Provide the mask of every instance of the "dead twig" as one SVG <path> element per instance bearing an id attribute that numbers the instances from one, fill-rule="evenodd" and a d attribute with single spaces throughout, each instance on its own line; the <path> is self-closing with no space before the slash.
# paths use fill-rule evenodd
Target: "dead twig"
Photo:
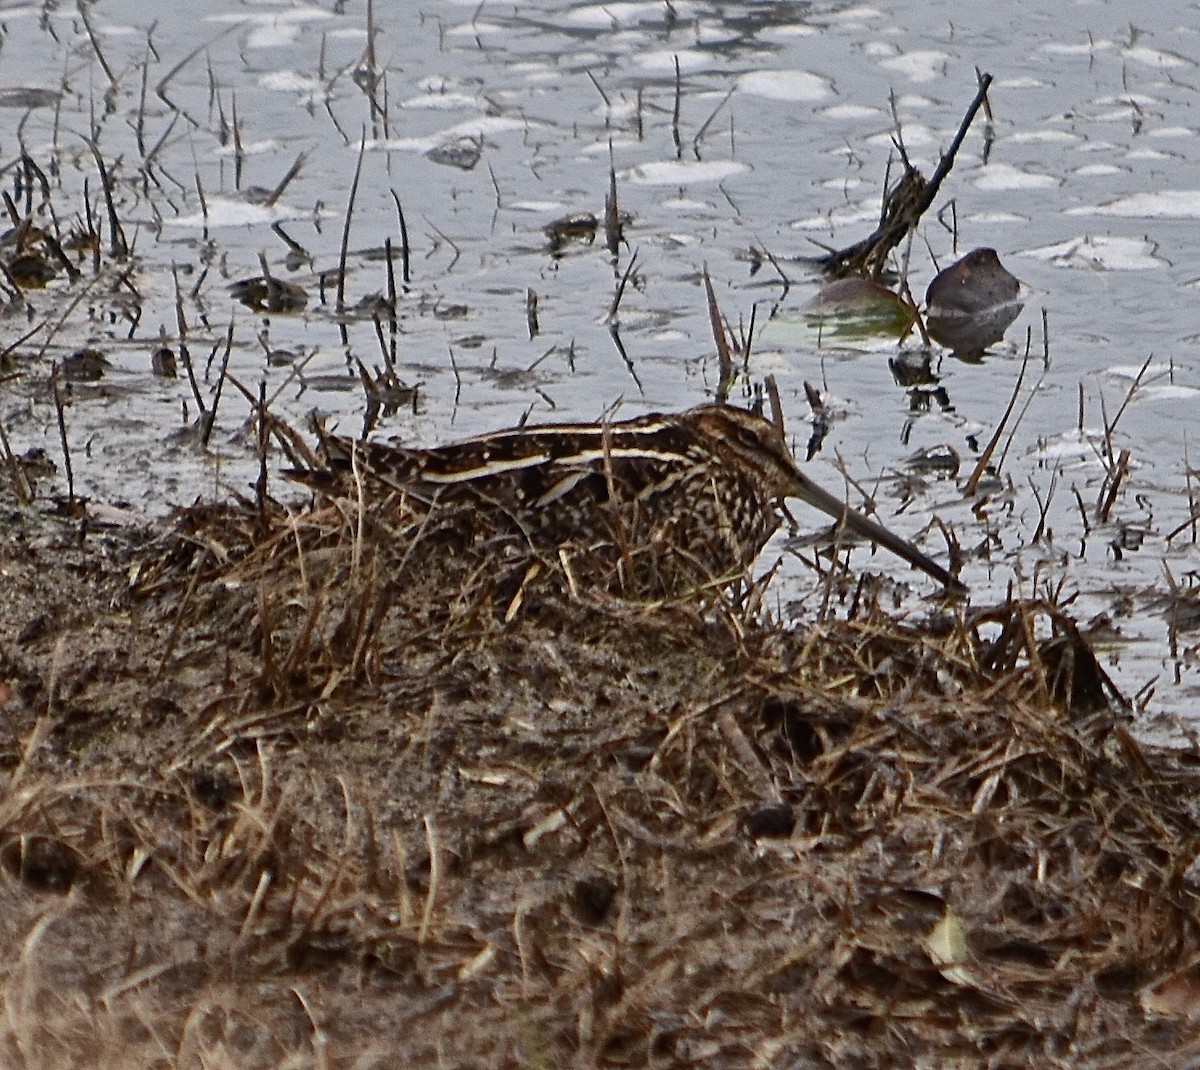
<path id="1" fill-rule="evenodd" d="M 903 176 L 885 195 L 880 224 L 869 237 L 842 250 L 833 250 L 816 261 L 826 273 L 838 277 L 859 274 L 876 279 L 882 274 L 888 256 L 918 225 L 921 218 L 936 198 L 942 184 L 952 169 L 956 156 L 977 113 L 986 100 L 992 77 L 989 73 L 979 77 L 979 87 L 948 149 L 942 154 L 931 178 L 927 181 L 908 161 L 903 151 L 902 142 L 898 142 L 905 168 Z"/>

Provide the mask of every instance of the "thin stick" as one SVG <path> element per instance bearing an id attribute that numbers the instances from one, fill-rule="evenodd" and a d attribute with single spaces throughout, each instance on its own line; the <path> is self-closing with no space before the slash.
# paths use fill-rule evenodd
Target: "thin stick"
<path id="1" fill-rule="evenodd" d="M 426 942 L 433 920 L 443 869 L 441 851 L 432 814 L 427 813 L 424 817 L 424 822 L 429 858 L 429 883 L 418 934 L 418 943 L 422 945 Z"/>
<path id="2" fill-rule="evenodd" d="M 269 409 L 271 404 L 280 395 L 277 389 L 274 394 L 265 401 L 262 416 L 270 433 L 283 451 L 290 465 L 297 468 L 315 468 L 319 466 L 316 458 L 301 437 L 287 424 L 271 416 Z M 232 374 L 226 374 L 225 379 L 239 391 L 249 404 L 258 408 L 259 403 L 256 395 L 243 384 Z"/>
<path id="3" fill-rule="evenodd" d="M 1128 468 L 1131 452 L 1128 448 L 1123 448 L 1112 473 L 1108 492 L 1104 499 L 1098 512 L 1098 520 L 1102 523 L 1106 523 L 1122 482 L 1128 473 Z"/>
<path id="4" fill-rule="evenodd" d="M 108 63 L 101 49 L 95 33 L 87 14 L 86 4 L 81 0 L 77 0 L 77 10 L 99 63 L 109 81 L 111 90 L 116 90 L 119 84 L 114 72 Z"/>
<path id="5" fill-rule="evenodd" d="M 1106 444 L 1109 448 L 1109 456 L 1111 456 L 1111 436 L 1122 416 L 1140 385 L 1143 378 L 1153 358 L 1153 354 L 1149 354 L 1143 363 L 1128 390 L 1117 412 L 1110 423 L 1106 423 L 1104 430 Z"/>
<path id="6" fill-rule="evenodd" d="M 1191 523 L 1192 531 L 1191 541 L 1194 545 L 1197 540 L 1197 533 L 1194 515 L 1197 511 L 1195 487 L 1193 480 L 1193 470 L 1190 464 L 1188 438 L 1185 431 L 1183 439 L 1183 453 L 1189 508 L 1193 515 Z"/>
<path id="7" fill-rule="evenodd" d="M 175 75 L 206 49 L 224 37 L 240 29 L 242 24 L 238 22 L 234 22 L 208 40 L 199 44 L 166 73 L 156 86 L 156 94 L 172 111 L 183 113 L 180 108 L 166 96 L 166 88 L 168 84 Z M 188 121 L 198 125 L 192 120 L 188 116 Z"/>
<path id="8" fill-rule="evenodd" d="M 676 158 L 680 159 L 682 155 L 682 146 L 679 128 L 681 109 L 681 74 L 679 58 L 677 54 L 674 58 L 675 91 L 674 96 L 674 102 L 672 118 L 672 136 L 676 151 Z"/>
<path id="9" fill-rule="evenodd" d="M 307 159 L 308 151 L 301 151 L 293 163 L 264 203 L 269 207 L 274 206 L 285 191 L 287 187 L 300 173 Z"/>
<path id="10" fill-rule="evenodd" d="M 1084 540 L 1081 540 L 1084 544 L 1087 536 L 1091 534 L 1091 526 L 1081 494 L 1076 486 L 1072 486 L 1072 492 L 1076 500 L 1083 527 Z"/>
<path id="11" fill-rule="evenodd" d="M 436 236 L 447 243 L 454 251 L 454 256 L 446 270 L 448 272 L 452 270 L 461 256 L 461 250 L 457 244 L 446 234 L 441 230 L 426 217 L 426 221 Z"/>
<path id="12" fill-rule="evenodd" d="M 605 230 L 606 246 L 614 262 L 619 257 L 620 249 L 623 239 L 623 229 L 620 218 L 615 170 L 611 157 L 612 149 L 610 141 L 610 175 L 609 190 L 605 200 Z"/>
<path id="13" fill-rule="evenodd" d="M 145 134 L 146 96 L 148 88 L 148 82 L 150 61 L 149 46 L 143 62 L 138 107 L 135 123 L 135 129 L 136 139 L 139 151 L 144 160 L 146 156 L 145 145 Z"/>
<path id="14" fill-rule="evenodd" d="M 93 155 L 100 173 L 110 228 L 110 255 L 116 259 L 121 259 L 128 255 L 129 249 L 115 207 L 110 177 L 95 141 L 88 139 L 87 143 Z"/>
<path id="15" fill-rule="evenodd" d="M 905 173 L 895 186 L 890 189 L 885 175 L 883 203 L 880 222 L 870 236 L 842 250 L 834 250 L 818 260 L 825 271 L 835 274 L 844 274 L 851 270 L 877 279 L 882 270 L 887 256 L 909 233 L 916 229 L 920 219 L 936 198 L 942 183 L 952 168 L 957 154 L 977 112 L 985 100 L 993 76 L 986 74 L 980 78 L 979 89 L 970 105 L 950 146 L 940 158 L 932 178 L 927 182 L 905 157 L 902 143 L 897 137 L 896 144 L 904 159 Z"/>
<path id="16" fill-rule="evenodd" d="M 743 362 L 743 367 L 748 373 L 754 338 L 754 334 L 756 323 L 758 302 L 754 302 L 751 307 L 750 322 L 746 333 L 743 340 L 743 350 L 742 354 Z"/>
<path id="17" fill-rule="evenodd" d="M 68 514 L 74 514 L 75 499 L 73 469 L 65 424 L 64 405 L 59 383 L 60 368 L 56 361 L 52 367 L 51 384 L 55 406 L 57 420 L 64 457 L 64 463 L 68 484 Z"/>
<path id="18" fill-rule="evenodd" d="M 1043 371 L 1024 403 L 1008 434 L 997 468 L 1002 470 L 1005 464 L 1019 427 L 1034 400 L 1038 396 L 1046 377 L 1047 372 Z M 1030 353 L 1031 337 L 1031 327 L 1027 332 L 1026 356 Z"/>
<path id="19" fill-rule="evenodd" d="M 781 302 L 785 299 L 790 291 L 790 280 L 784 271 L 779 261 L 766 244 L 756 235 L 755 237 L 762 252 L 765 257 L 775 270 L 781 280 L 782 286 L 782 291 L 778 300 Z"/>
<path id="20" fill-rule="evenodd" d="M 402 277 L 405 284 L 409 284 L 411 280 L 410 269 L 410 248 L 407 228 L 403 208 L 396 192 L 393 188 L 390 191 L 396 206 L 401 238 L 401 249 Z"/>
<path id="21" fill-rule="evenodd" d="M 727 395 L 728 387 L 733 377 L 733 362 L 727 335 L 724 326 L 706 263 L 703 268 L 703 273 L 710 323 L 717 351 L 720 382 L 718 389 L 718 400 L 724 401 Z"/>
<path id="22" fill-rule="evenodd" d="M 692 141 L 693 151 L 698 161 L 700 158 L 700 144 L 708 128 L 731 98 L 737 86 L 730 88 L 698 130 Z"/>
<path id="23" fill-rule="evenodd" d="M 361 174 L 366 141 L 366 132 L 364 127 L 360 141 L 360 146 L 354 176 L 349 194 L 340 250 L 336 309 L 341 314 L 345 309 L 345 288 L 346 266 L 351 220 Z"/>
<path id="24" fill-rule="evenodd" d="M 244 147 L 241 136 L 239 119 L 237 107 L 237 95 L 235 89 L 231 94 L 231 113 L 232 133 L 234 148 L 235 173 L 234 178 L 235 189 L 241 190 L 242 175 L 245 159 Z"/>
<path id="25" fill-rule="evenodd" d="M 33 487 L 28 476 L 23 470 L 12 451 L 2 422 L 0 422 L 0 447 L 5 465 L 9 471 L 13 491 L 20 503 L 27 504 L 33 499 Z"/>
<path id="26" fill-rule="evenodd" d="M 22 217 L 22 214 L 11 196 L 6 189 L 2 194 L 4 204 L 13 228 L 20 231 L 24 235 L 28 230 L 28 225 Z M 14 234 L 13 245 L 17 244 Z"/>
<path id="27" fill-rule="evenodd" d="M 1027 348 L 1016 384 L 1005 411 L 966 484 L 964 488 L 964 496 L 968 497 L 974 494 L 978 484 L 996 448 L 1006 423 L 1014 408 L 1023 380 L 1029 358 L 1029 352 Z"/>
<path id="28" fill-rule="evenodd" d="M 49 320 L 44 320 L 23 334 L 10 344 L 0 350 L 0 360 L 8 356 L 38 332 L 48 326 Z"/>
<path id="29" fill-rule="evenodd" d="M 231 316 L 227 332 L 222 363 L 215 389 L 211 408 L 204 423 L 204 428 L 202 436 L 202 446 L 207 449 L 209 441 L 214 425 L 231 354 L 232 344 L 234 333 L 234 322 Z"/>
<path id="30" fill-rule="evenodd" d="M 255 486 L 255 497 L 259 520 L 260 530 L 265 533 L 267 529 L 266 514 L 266 507 L 268 483 L 267 458 L 269 439 L 269 425 L 267 416 L 266 383 L 264 378 L 259 384 L 257 423 L 257 448 L 259 464 L 259 471 Z"/>
<path id="31" fill-rule="evenodd" d="M 954 139 L 946 152 L 942 155 L 922 197 L 918 200 L 915 215 L 918 219 L 935 200 L 941 184 L 951 171 L 957 153 L 963 142 L 977 112 L 987 99 L 988 91 L 993 79 L 991 73 L 985 73 L 978 77 L 979 86 L 976 94 L 966 112 Z"/>
<path id="32" fill-rule="evenodd" d="M 493 186 L 495 197 L 495 207 L 499 209 L 503 208 L 501 191 L 494 170 L 489 161 L 488 169 L 491 182 Z"/>
<path id="33" fill-rule="evenodd" d="M 1046 529 L 1046 522 L 1050 507 L 1057 487 L 1058 474 L 1056 470 L 1052 477 L 1045 501 L 1043 502 L 1034 480 L 1030 476 L 1029 483 L 1030 487 L 1039 505 L 1039 517 L 1037 525 L 1031 541 L 1035 545 L 1041 542 Z"/>
<path id="34" fill-rule="evenodd" d="M 616 318 L 625 289 L 634 269 L 639 251 L 635 249 L 627 266 L 619 282 L 607 317 L 610 322 Z"/>
<path id="35" fill-rule="evenodd" d="M 607 109 L 611 109 L 611 102 L 608 96 L 603 89 L 590 69 L 586 69 L 584 72 L 593 85 L 603 101 Z M 608 121 L 608 117 L 606 114 L 606 125 Z"/>
<path id="36" fill-rule="evenodd" d="M 173 261 L 172 266 L 176 295 L 175 305 L 180 354 L 200 415 L 204 416 L 208 411 L 197 382 L 187 343 L 187 325 L 184 317 L 182 295 L 180 290 L 177 266 Z"/>
<path id="37" fill-rule="evenodd" d="M 175 127 L 180 117 L 180 113 L 176 113 L 172 117 L 171 121 L 163 133 L 155 144 L 145 156 L 145 162 L 147 169 L 154 162 L 158 154 L 166 144 Z"/>
<path id="38" fill-rule="evenodd" d="M 538 305 L 539 299 L 535 290 L 528 287 L 526 297 L 526 318 L 530 341 L 540 333 L 538 315 Z"/>
<path id="39" fill-rule="evenodd" d="M 644 396 L 644 387 L 638 375 L 633 361 L 625 347 L 620 336 L 619 323 L 615 319 L 609 323 L 609 334 L 631 377 L 638 388 L 639 392 Z"/>
<path id="40" fill-rule="evenodd" d="M 765 386 L 771 409 L 772 421 L 778 429 L 781 439 L 786 437 L 783 408 L 778 385 L 774 375 L 770 374 L 765 377 Z"/>
<path id="41" fill-rule="evenodd" d="M 390 236 L 385 238 L 384 244 L 386 271 L 386 286 L 390 339 L 390 347 L 388 353 L 384 355 L 390 369 L 393 367 L 396 354 L 398 329 L 397 310 L 397 292 L 392 241 Z"/>
<path id="42" fill-rule="evenodd" d="M 1048 310 L 1043 306 L 1041 310 L 1043 341 L 1043 371 L 1048 372 L 1050 368 L 1050 346 L 1048 330 Z"/>
<path id="43" fill-rule="evenodd" d="M 1165 536 L 1165 541 L 1169 542 L 1190 526 L 1194 526 L 1200 519 L 1200 510 L 1194 510 L 1191 515 Z M 1195 530 L 1193 532 L 1193 541 L 1196 540 Z"/>

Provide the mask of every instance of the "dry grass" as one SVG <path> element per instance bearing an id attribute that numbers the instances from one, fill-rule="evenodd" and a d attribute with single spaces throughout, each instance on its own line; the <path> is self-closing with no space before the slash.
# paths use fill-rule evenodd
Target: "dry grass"
<path id="1" fill-rule="evenodd" d="M 436 545 L 330 506 L 302 513 L 199 509 L 182 516 L 171 535 L 138 547 L 7 537 L 3 558 L 15 595 L 0 612 L 3 790 L 0 796 L 0 1060 L 9 1067 L 557 1066 L 1184 1066 L 1196 1052 L 1197 895 L 1189 873 L 1197 848 L 1195 756 L 1140 748 L 1083 638 L 1056 608 L 1025 603 L 911 624 L 885 615 L 862 589 L 842 618 L 784 628 L 755 610 L 760 590 L 653 606 L 571 602 L 549 586 L 534 588 L 514 615 L 468 556 L 430 568 Z M 36 600 L 50 574 L 65 586 L 57 608 Z"/>

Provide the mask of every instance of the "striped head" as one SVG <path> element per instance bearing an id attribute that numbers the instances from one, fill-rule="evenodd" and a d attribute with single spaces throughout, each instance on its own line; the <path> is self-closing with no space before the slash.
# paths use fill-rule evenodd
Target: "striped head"
<path id="1" fill-rule="evenodd" d="M 681 417 L 712 445 L 713 451 L 722 462 L 735 468 L 741 477 L 763 498 L 774 499 L 796 495 L 798 483 L 802 478 L 780 427 L 763 417 L 742 409 L 726 405 L 706 405 L 692 409 Z"/>

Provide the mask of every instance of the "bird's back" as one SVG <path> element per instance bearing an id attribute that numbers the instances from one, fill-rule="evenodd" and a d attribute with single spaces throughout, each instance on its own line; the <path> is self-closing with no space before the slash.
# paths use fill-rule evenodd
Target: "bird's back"
<path id="1" fill-rule="evenodd" d="M 772 497 L 711 431 L 705 407 L 676 415 L 653 415 L 622 422 L 549 425 L 499 432 L 424 450 L 327 436 L 323 444 L 330 471 L 346 491 L 356 474 L 374 500 L 381 490 L 392 499 L 454 517 L 457 539 L 477 545 L 515 539 L 524 540 L 535 553 L 555 559 L 604 587 L 658 594 L 739 574 L 751 563 L 778 524 Z"/>

